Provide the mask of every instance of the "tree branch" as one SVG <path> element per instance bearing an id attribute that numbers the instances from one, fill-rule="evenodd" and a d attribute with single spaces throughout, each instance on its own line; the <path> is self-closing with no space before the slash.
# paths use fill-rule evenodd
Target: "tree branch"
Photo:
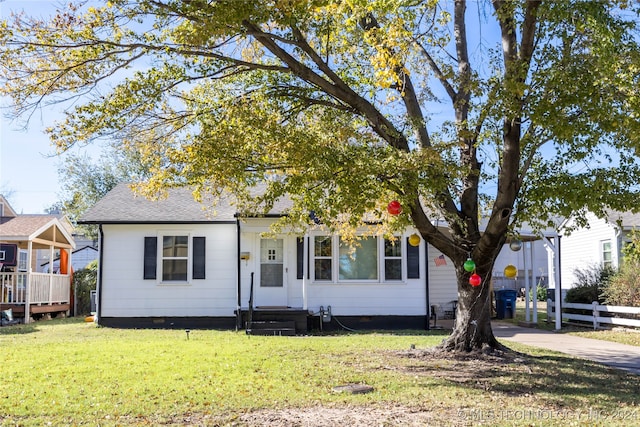
<path id="1" fill-rule="evenodd" d="M 331 82 L 317 74 L 279 46 L 276 42 L 254 24 L 248 21 L 242 21 L 250 35 L 251 35 L 267 49 L 287 65 L 293 74 L 313 85 L 318 87 L 329 95 L 351 106 L 369 121 L 374 131 L 384 140 L 394 147 L 403 151 L 410 151 L 408 142 L 402 133 L 396 129 L 394 125 L 369 102 L 347 86 L 343 87 L 335 82 Z"/>

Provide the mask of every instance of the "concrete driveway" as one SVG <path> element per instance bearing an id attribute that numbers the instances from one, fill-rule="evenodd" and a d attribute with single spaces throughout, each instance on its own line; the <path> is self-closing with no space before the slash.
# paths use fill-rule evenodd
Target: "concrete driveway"
<path id="1" fill-rule="evenodd" d="M 612 367 L 625 370 L 640 376 L 640 347 L 593 339 L 585 338 L 533 328 L 526 328 L 507 323 L 493 321 L 492 326 L 494 334 L 500 341 L 505 340 L 547 349 L 594 361 Z"/>

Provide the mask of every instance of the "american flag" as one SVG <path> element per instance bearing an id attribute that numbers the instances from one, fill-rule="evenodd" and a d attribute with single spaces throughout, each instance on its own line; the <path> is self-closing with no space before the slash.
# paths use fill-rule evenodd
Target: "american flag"
<path id="1" fill-rule="evenodd" d="M 447 264 L 446 261 L 445 256 L 441 254 L 441 255 L 435 258 L 434 257 L 434 262 L 437 267 L 444 266 Z"/>

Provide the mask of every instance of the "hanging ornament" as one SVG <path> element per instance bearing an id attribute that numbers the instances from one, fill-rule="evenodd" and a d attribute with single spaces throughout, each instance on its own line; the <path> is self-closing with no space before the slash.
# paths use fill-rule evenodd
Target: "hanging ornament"
<path id="1" fill-rule="evenodd" d="M 421 240 L 419 235 L 415 233 L 414 233 L 408 237 L 408 243 L 412 246 L 416 247 L 419 246 Z"/>
<path id="2" fill-rule="evenodd" d="M 463 266 L 464 270 L 468 272 L 472 272 L 476 269 L 476 265 L 474 261 L 470 258 L 469 258 L 464 262 Z"/>
<path id="3" fill-rule="evenodd" d="M 480 285 L 482 281 L 481 276 L 475 273 L 474 273 L 470 276 L 469 280 L 469 284 L 474 287 L 480 286 Z"/>
<path id="4" fill-rule="evenodd" d="M 522 247 L 522 241 L 518 239 L 514 239 L 510 242 L 509 246 L 512 251 L 519 251 Z"/>
<path id="5" fill-rule="evenodd" d="M 402 207 L 399 201 L 395 200 L 392 201 L 388 203 L 387 209 L 390 215 L 399 215 L 402 211 Z"/>
<path id="6" fill-rule="evenodd" d="M 504 270 L 504 276 L 508 278 L 513 278 L 517 277 L 518 270 L 516 269 L 518 268 L 511 264 L 510 264 L 506 266 Z"/>

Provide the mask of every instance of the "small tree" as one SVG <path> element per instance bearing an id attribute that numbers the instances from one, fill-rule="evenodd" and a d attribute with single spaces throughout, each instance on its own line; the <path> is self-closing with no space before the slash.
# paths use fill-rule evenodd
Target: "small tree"
<path id="1" fill-rule="evenodd" d="M 604 296 L 606 304 L 626 306 L 640 307 L 640 231 L 635 229 L 629 233 L 630 241 L 622 248 L 623 258 L 622 263 L 617 274 L 611 278 L 607 287 L 604 292 Z"/>
<path id="2" fill-rule="evenodd" d="M 98 263 L 96 259 L 88 264 L 85 268 L 74 272 L 73 277 L 73 283 L 75 291 L 76 305 L 76 310 L 75 315 L 83 315 L 91 312 L 90 295 L 91 291 L 96 289 L 97 281 L 97 275 Z"/>
<path id="3" fill-rule="evenodd" d="M 574 275 L 576 278 L 572 288 L 567 291 L 566 297 L 566 301 L 570 303 L 580 303 L 589 304 L 595 301 L 600 303 L 604 303 L 604 297 L 603 293 L 608 286 L 612 277 L 616 274 L 616 270 L 610 267 L 606 267 L 601 264 L 594 264 L 582 269 L 574 269 Z"/>

